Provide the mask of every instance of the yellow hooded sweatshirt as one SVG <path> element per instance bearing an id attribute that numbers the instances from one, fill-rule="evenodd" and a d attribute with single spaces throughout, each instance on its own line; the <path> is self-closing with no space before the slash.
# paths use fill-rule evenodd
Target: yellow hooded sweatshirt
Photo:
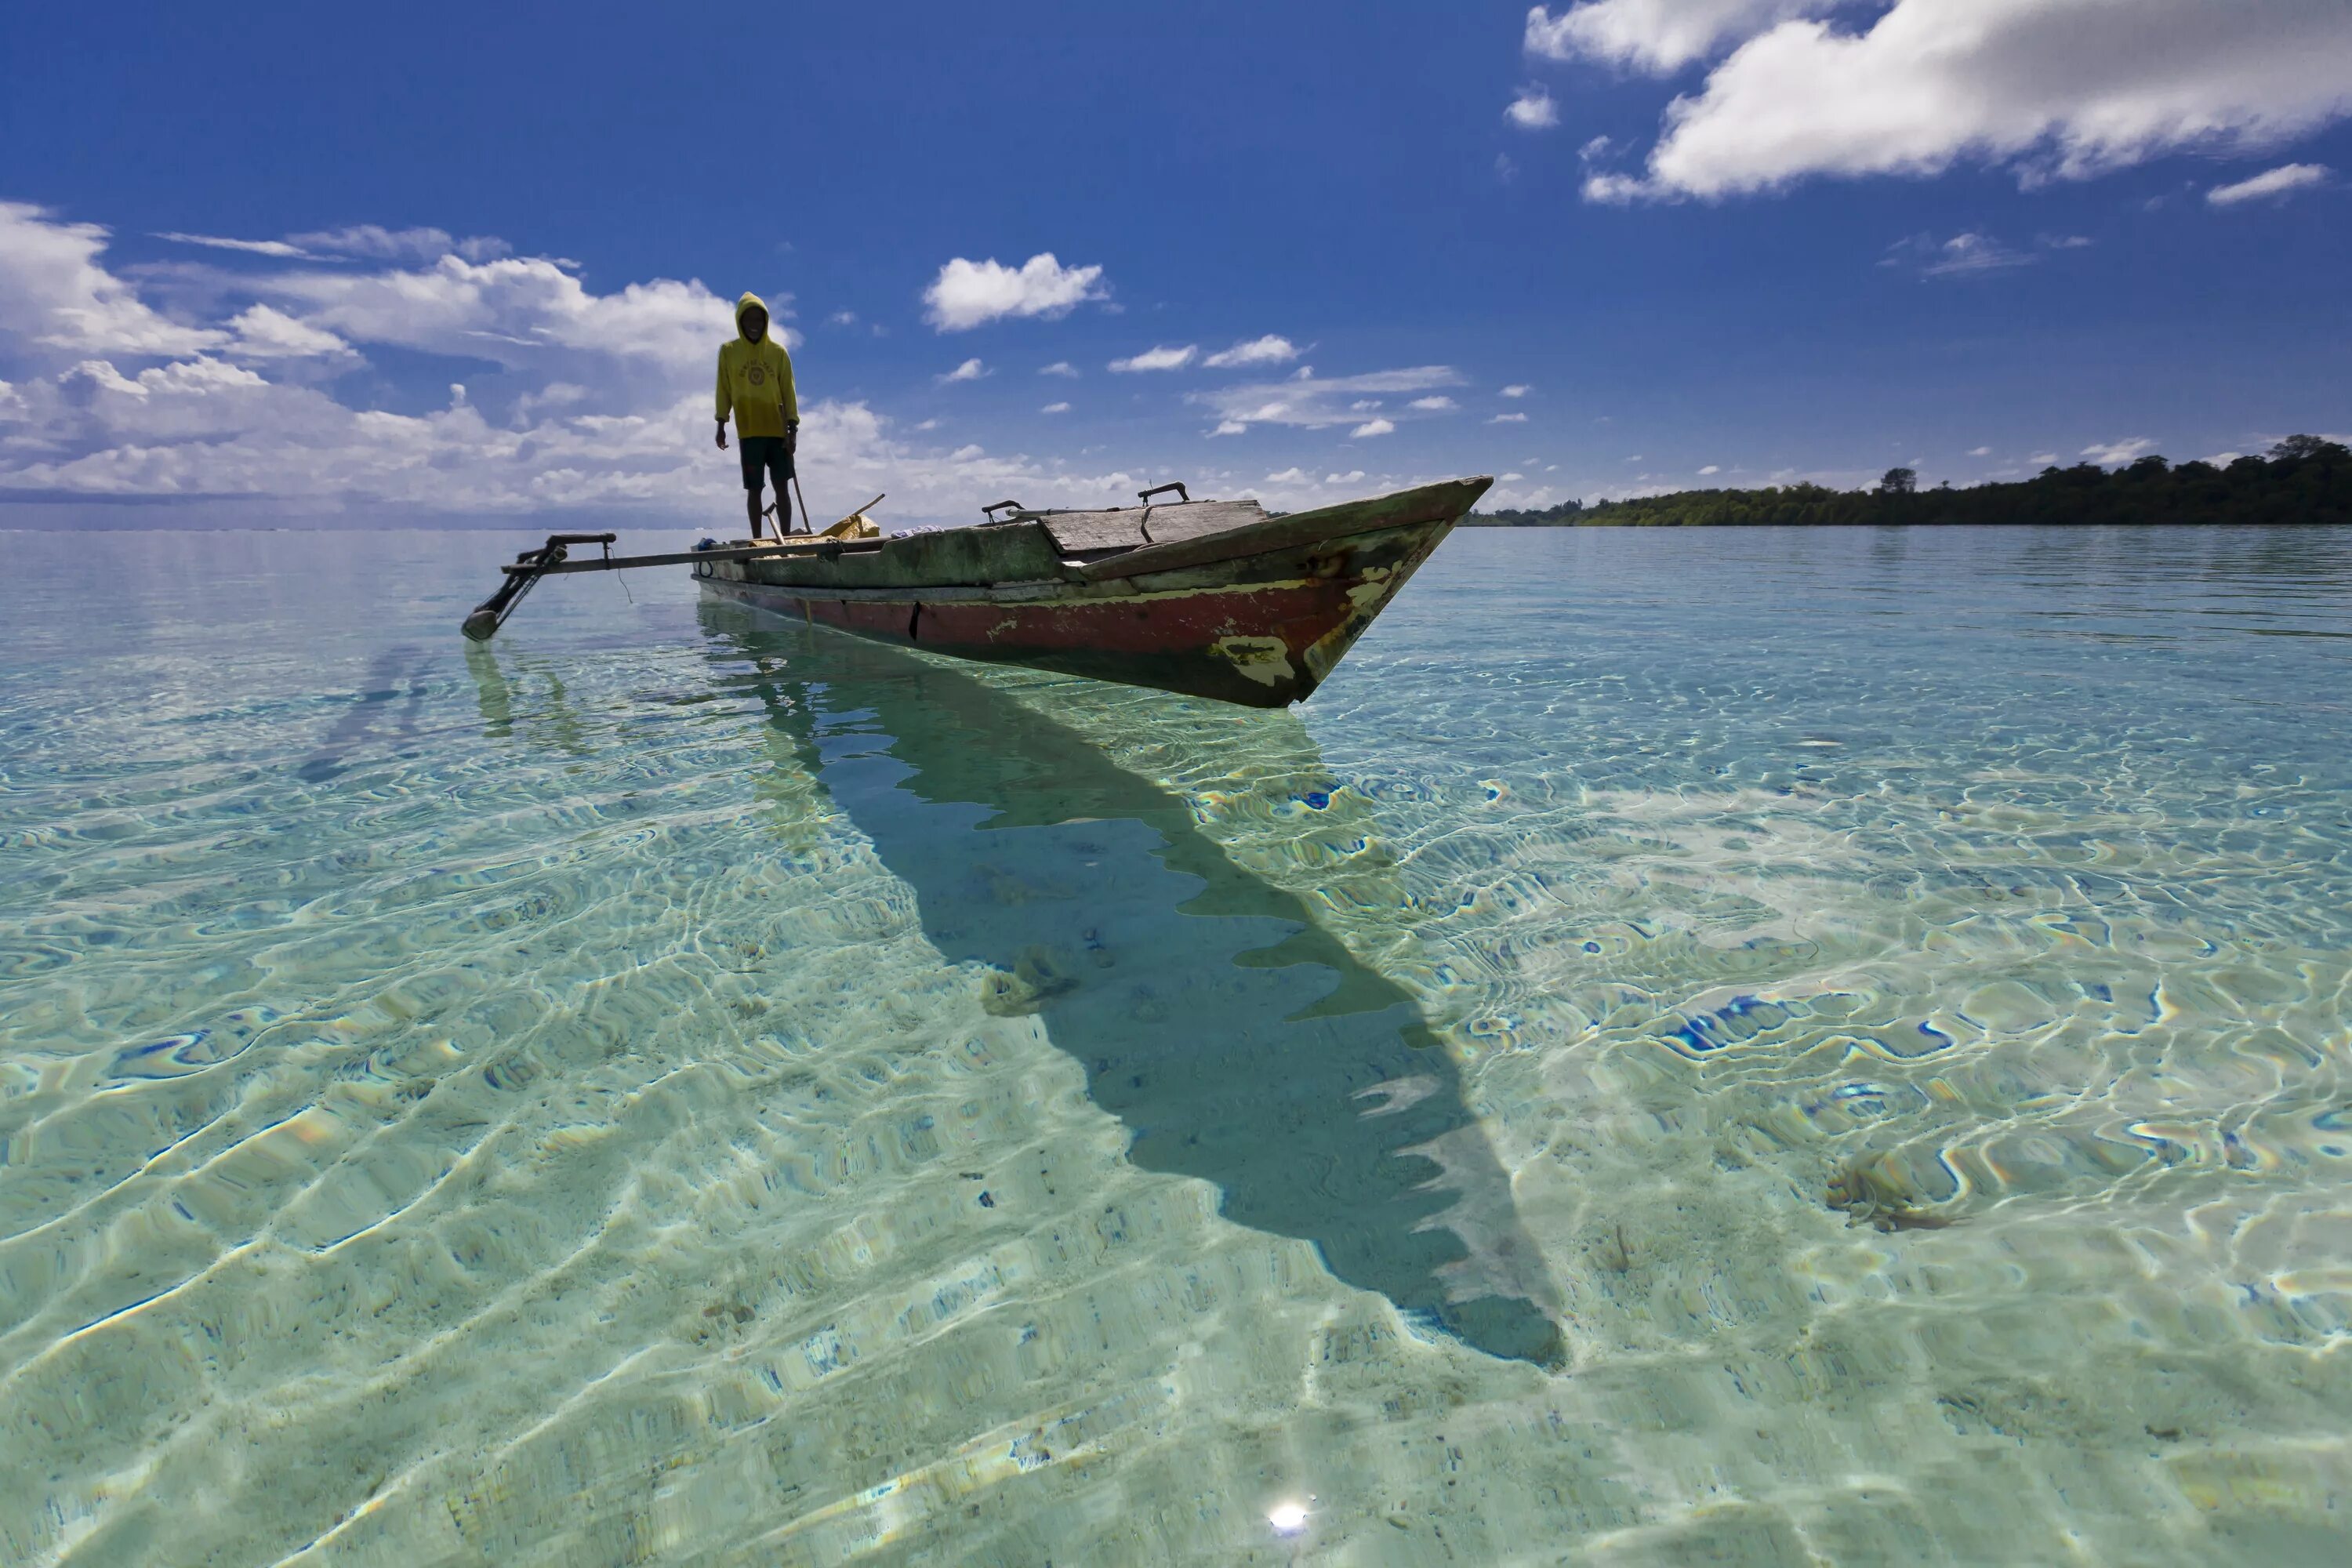
<path id="1" fill-rule="evenodd" d="M 739 336 L 722 345 L 719 353 L 716 390 L 716 418 L 723 424 L 732 410 L 739 437 L 782 437 L 788 425 L 798 425 L 799 415 L 791 358 L 778 338 L 772 317 L 762 339 L 756 342 L 742 333 L 742 316 L 754 306 L 765 310 L 764 302 L 754 293 L 745 292 L 736 304 Z"/>

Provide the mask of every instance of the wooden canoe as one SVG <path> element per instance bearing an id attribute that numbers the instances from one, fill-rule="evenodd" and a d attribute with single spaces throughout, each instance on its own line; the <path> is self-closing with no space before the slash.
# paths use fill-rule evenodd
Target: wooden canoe
<path id="1" fill-rule="evenodd" d="M 1093 511 L 1016 511 L 1002 521 L 887 539 L 825 542 L 753 552 L 743 542 L 716 548 L 691 566 L 705 593 L 869 638 L 966 658 L 1019 664 L 1258 707 L 1278 707 L 1307 698 L 1493 481 L 1477 477 L 1275 518 L 1254 501 L 1191 501 Z"/>

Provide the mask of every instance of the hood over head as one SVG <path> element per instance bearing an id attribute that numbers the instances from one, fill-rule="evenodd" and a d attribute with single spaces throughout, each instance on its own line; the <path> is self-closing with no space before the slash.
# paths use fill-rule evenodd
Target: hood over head
<path id="1" fill-rule="evenodd" d="M 773 315 L 761 297 L 754 293 L 747 291 L 740 297 L 735 307 L 735 320 L 740 333 L 748 339 L 749 335 L 743 329 L 743 317 L 751 309 L 757 308 L 769 316 L 770 332 L 773 332 Z"/>

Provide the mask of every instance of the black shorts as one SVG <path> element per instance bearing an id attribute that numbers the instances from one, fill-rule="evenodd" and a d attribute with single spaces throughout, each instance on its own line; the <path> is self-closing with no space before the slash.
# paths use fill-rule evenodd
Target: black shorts
<path id="1" fill-rule="evenodd" d="M 757 494 L 761 489 L 763 471 L 771 477 L 780 500 L 784 496 L 786 482 L 794 475 L 793 459 L 783 437 L 742 436 L 738 437 L 742 481 L 746 492 Z"/>

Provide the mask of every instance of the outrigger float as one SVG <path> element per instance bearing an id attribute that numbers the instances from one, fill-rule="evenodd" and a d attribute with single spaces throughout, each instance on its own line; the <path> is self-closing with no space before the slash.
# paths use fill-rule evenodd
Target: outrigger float
<path id="1" fill-rule="evenodd" d="M 820 534 L 706 545 L 678 553 L 613 557 L 614 534 L 556 534 L 505 568 L 507 582 L 465 620 L 467 636 L 487 641 L 539 579 L 558 574 L 688 564 L 706 593 L 866 637 L 975 659 L 1018 664 L 1257 707 L 1280 707 L 1309 696 L 1381 610 L 1494 481 L 1475 477 L 1294 514 L 1270 517 L 1256 501 L 1192 500 L 1181 484 L 1140 492 L 1139 506 L 1096 510 L 1032 510 L 1009 500 L 983 509 L 983 524 L 883 538 L 861 510 Z M 602 555 L 573 560 L 572 549 L 602 545 Z"/>

